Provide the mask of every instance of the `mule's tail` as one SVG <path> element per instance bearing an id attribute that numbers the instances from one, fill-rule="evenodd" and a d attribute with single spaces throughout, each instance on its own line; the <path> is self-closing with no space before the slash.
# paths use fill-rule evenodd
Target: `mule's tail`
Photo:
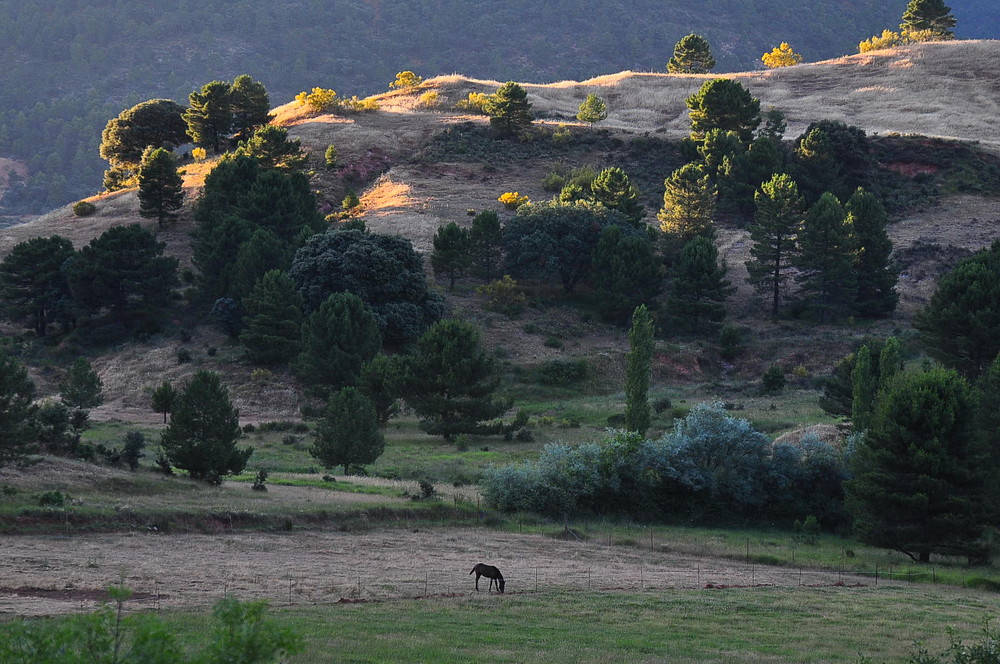
<path id="1" fill-rule="evenodd" d="M 476 572 L 479 566 L 478 563 L 469 573 L 470 575 Z"/>

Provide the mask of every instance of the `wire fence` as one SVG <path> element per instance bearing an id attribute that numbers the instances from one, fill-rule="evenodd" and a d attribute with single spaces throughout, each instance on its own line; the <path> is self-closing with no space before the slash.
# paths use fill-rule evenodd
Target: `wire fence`
<path id="1" fill-rule="evenodd" d="M 180 604 L 211 605 L 223 597 L 234 596 L 242 600 L 266 599 L 274 606 L 310 605 L 468 595 L 476 593 L 475 578 L 462 571 L 439 569 L 413 570 L 392 569 L 377 573 L 350 573 L 311 577 L 289 574 L 277 577 L 254 574 L 230 574 L 220 583 L 216 580 L 183 580 L 187 585 L 181 586 L 167 578 L 128 578 L 126 583 L 136 591 L 132 600 L 152 609 Z M 505 566 L 506 594 L 596 590 L 625 592 L 768 587 L 876 587 L 892 583 L 936 580 L 936 571 L 918 572 L 886 569 L 836 571 L 748 564 L 724 567 L 700 566 L 686 567 L 626 566 L 616 569 L 575 566 L 559 571 L 547 567 Z M 479 579 L 479 593 L 490 593 L 488 578 Z"/>

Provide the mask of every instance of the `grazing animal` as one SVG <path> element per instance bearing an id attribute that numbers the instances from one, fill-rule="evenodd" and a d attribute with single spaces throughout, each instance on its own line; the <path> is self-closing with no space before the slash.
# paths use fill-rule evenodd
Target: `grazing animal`
<path id="1" fill-rule="evenodd" d="M 479 591 L 478 583 L 481 576 L 490 579 L 490 584 L 487 592 L 491 591 L 495 582 L 498 592 L 502 594 L 505 590 L 505 580 L 498 568 L 481 563 L 477 563 L 469 574 L 476 574 L 476 590 Z"/>

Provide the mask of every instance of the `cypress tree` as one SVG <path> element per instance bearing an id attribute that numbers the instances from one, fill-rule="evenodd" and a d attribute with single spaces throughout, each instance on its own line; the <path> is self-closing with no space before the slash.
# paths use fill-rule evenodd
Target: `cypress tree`
<path id="1" fill-rule="evenodd" d="M 710 45 L 704 37 L 696 34 L 689 34 L 679 40 L 675 46 L 673 55 L 668 62 L 667 69 L 668 73 L 691 74 L 704 74 L 710 72 L 715 66 L 716 62 L 711 53 Z"/>
<path id="2" fill-rule="evenodd" d="M 314 436 L 314 442 L 309 451 L 326 469 L 342 464 L 345 474 L 349 473 L 350 466 L 372 463 L 384 452 L 384 440 L 373 403 L 355 387 L 345 387 L 331 394 L 322 417 L 317 424 Z"/>
<path id="3" fill-rule="evenodd" d="M 868 428 L 869 420 L 878 392 L 878 381 L 874 373 L 871 350 L 865 345 L 858 351 L 852 373 L 852 407 L 851 412 L 852 424 L 855 431 L 863 431 Z"/>
<path id="4" fill-rule="evenodd" d="M 239 337 L 251 361 L 258 364 L 282 364 L 297 356 L 301 349 L 301 330 L 303 301 L 294 284 L 287 274 L 279 270 L 271 270 L 258 280 L 253 290 L 243 301 L 246 325 Z"/>
<path id="5" fill-rule="evenodd" d="M 854 308 L 859 316 L 870 317 L 888 314 L 895 310 L 899 297 L 895 288 L 898 281 L 898 271 L 892 264 L 890 258 L 893 246 L 886 231 L 888 217 L 884 208 L 875 196 L 859 187 L 846 203 L 847 223 L 853 234 L 856 250 L 853 268 L 857 286 Z"/>
<path id="6" fill-rule="evenodd" d="M 635 309 L 629 334 L 629 350 L 626 356 L 625 415 L 625 428 L 630 431 L 634 431 L 644 436 L 651 420 L 651 413 L 648 401 L 648 392 L 654 346 L 654 329 L 652 317 L 645 305 L 640 305 Z"/>
<path id="7" fill-rule="evenodd" d="M 382 339 L 376 319 L 360 298 L 352 293 L 333 293 L 306 320 L 302 327 L 302 349 L 293 366 L 294 373 L 314 392 L 325 396 L 328 392 L 356 384 L 363 365 L 374 357 L 381 350 Z"/>
<path id="8" fill-rule="evenodd" d="M 672 328 L 689 331 L 698 331 L 704 328 L 716 329 L 725 315 L 724 302 L 735 290 L 725 278 L 726 268 L 718 262 L 718 251 L 713 242 L 705 237 L 696 237 L 684 245 L 672 269 L 673 281 L 667 307 Z"/>
<path id="9" fill-rule="evenodd" d="M 777 317 L 784 285 L 787 280 L 796 250 L 796 234 L 802 219 L 803 202 L 795 182 L 788 175 L 776 173 L 755 195 L 756 209 L 754 223 L 750 226 L 751 258 L 746 264 L 749 275 L 748 281 L 760 293 L 770 293 L 772 300 L 772 315 Z"/>
<path id="10" fill-rule="evenodd" d="M 445 274 L 449 276 L 449 290 L 453 290 L 457 276 L 462 273 L 471 265 L 472 259 L 469 231 L 460 227 L 453 221 L 444 226 L 440 227 L 433 238 L 433 252 L 431 256 L 432 269 L 437 274 Z"/>
<path id="11" fill-rule="evenodd" d="M 879 392 L 884 392 L 889 388 L 893 380 L 900 371 L 902 365 L 900 343 L 896 337 L 889 337 L 883 346 L 878 358 L 878 388 Z"/>
<path id="12" fill-rule="evenodd" d="M 809 307 L 818 312 L 820 323 L 826 323 L 835 313 L 847 311 L 853 303 L 856 290 L 855 276 L 852 270 L 854 258 L 854 246 L 849 227 L 845 224 L 846 213 L 834 194 L 826 193 L 807 212 L 797 238 L 798 244 L 794 262 L 799 271 L 796 280 L 800 285 Z"/>
<path id="13" fill-rule="evenodd" d="M 176 220 L 183 203 L 184 196 L 182 179 L 178 172 L 176 160 L 171 153 L 162 148 L 150 149 L 145 153 L 138 174 L 139 189 L 138 194 L 140 215 L 146 218 L 157 219 L 160 228 L 166 228 L 167 224 Z"/>
<path id="14" fill-rule="evenodd" d="M 459 434 L 489 435 L 499 433 L 505 428 L 502 422 L 491 422 L 504 414 L 510 408 L 510 401 L 493 396 L 500 382 L 499 368 L 496 359 L 481 350 L 479 332 L 468 323 L 453 319 L 444 319 L 434 324 L 420 339 L 415 350 L 406 363 L 405 374 L 401 381 L 401 391 L 406 402 L 421 418 L 419 428 L 429 434 L 442 436 L 450 442 Z"/>

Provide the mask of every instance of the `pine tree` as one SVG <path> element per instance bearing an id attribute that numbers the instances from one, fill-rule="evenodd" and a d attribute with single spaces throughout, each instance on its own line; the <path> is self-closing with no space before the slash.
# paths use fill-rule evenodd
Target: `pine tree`
<path id="1" fill-rule="evenodd" d="M 499 368 L 495 359 L 480 348 L 480 335 L 469 323 L 453 319 L 446 319 L 437 322 L 421 337 L 414 352 L 406 363 L 405 375 L 400 383 L 404 400 L 420 417 L 420 429 L 429 434 L 442 436 L 450 442 L 459 434 L 489 435 L 499 433 L 505 428 L 502 422 L 494 422 L 510 408 L 510 401 L 493 396 L 500 382 Z"/>
<path id="2" fill-rule="evenodd" d="M 228 390 L 221 382 L 218 374 L 203 370 L 197 372 L 175 401 L 168 426 L 162 431 L 161 446 L 166 457 L 172 465 L 188 472 L 191 477 L 217 483 L 226 475 L 239 473 L 243 470 L 253 452 L 253 448 L 238 448 L 236 444 L 243 434 L 239 424 L 239 412 L 231 404 Z"/>
<path id="3" fill-rule="evenodd" d="M 0 468 L 8 464 L 22 461 L 35 450 L 33 424 L 33 418 L 38 406 L 34 404 L 35 386 L 23 365 L 0 349 Z"/>
<path id="4" fill-rule="evenodd" d="M 490 116 L 491 127 L 500 135 L 505 136 L 513 135 L 522 129 L 530 126 L 533 119 L 530 109 L 531 105 L 527 100 L 527 94 L 523 87 L 512 81 L 504 84 L 494 94 L 489 96 L 484 106 L 485 113 Z"/>
<path id="5" fill-rule="evenodd" d="M 716 329 L 725 315 L 724 300 L 736 290 L 725 278 L 726 267 L 719 264 L 717 248 L 709 238 L 697 236 L 685 244 L 671 270 L 673 279 L 667 307 L 671 328 L 693 332 L 700 331 L 706 328 Z"/>
<path id="6" fill-rule="evenodd" d="M 849 310 L 855 299 L 856 283 L 852 269 L 855 255 L 853 237 L 846 223 L 846 212 L 834 194 L 826 193 L 807 212 L 797 238 L 798 244 L 796 255 L 793 261 L 799 272 L 796 278 L 809 306 L 818 313 L 820 322 L 825 323 L 835 314 Z"/>
<path id="7" fill-rule="evenodd" d="M 456 277 L 464 272 L 472 263 L 471 243 L 469 231 L 460 227 L 454 221 L 446 225 L 439 228 L 433 239 L 433 252 L 431 256 L 432 268 L 435 274 L 446 274 L 449 278 L 449 290 L 454 290 Z"/>
<path id="8" fill-rule="evenodd" d="M 162 148 L 148 149 L 138 172 L 139 189 L 138 194 L 140 215 L 146 218 L 157 219 L 160 228 L 166 228 L 169 222 L 175 221 L 183 204 L 184 193 L 182 179 L 178 172 L 176 160 L 171 153 Z"/>
<path id="9" fill-rule="evenodd" d="M 849 508 L 855 518 L 855 531 L 863 542 L 900 551 L 916 560 L 926 563 L 934 551 L 950 555 L 980 553 L 977 541 L 995 513 L 995 507 L 989 504 L 998 470 L 985 438 L 975 435 L 975 399 L 967 383 L 954 371 L 935 369 L 927 372 L 902 376 L 882 398 L 863 441 L 850 459 L 854 477 L 845 483 Z"/>
<path id="10" fill-rule="evenodd" d="M 638 305 L 633 314 L 632 325 L 629 331 L 629 350 L 626 355 L 625 414 L 625 428 L 629 431 L 634 431 L 644 436 L 651 420 L 651 412 L 648 400 L 648 392 L 654 346 L 654 332 L 653 319 L 645 305 Z"/>
<path id="11" fill-rule="evenodd" d="M 60 386 L 60 398 L 68 407 L 85 410 L 98 406 L 104 401 L 102 391 L 103 383 L 86 358 L 81 357 L 76 360 L 68 371 Z"/>
<path id="12" fill-rule="evenodd" d="M 706 81 L 698 91 L 686 100 L 691 121 L 691 137 L 697 141 L 703 140 L 707 132 L 712 129 L 722 129 L 736 132 L 743 143 L 748 144 L 761 121 L 759 100 L 751 95 L 738 81 L 720 78 Z"/>
<path id="13" fill-rule="evenodd" d="M 594 200 L 608 209 L 621 213 L 625 218 L 634 223 L 639 223 L 644 215 L 644 210 L 639 198 L 639 193 L 625 172 L 617 167 L 610 167 L 602 170 L 594 179 L 591 184 L 591 192 Z"/>
<path id="14" fill-rule="evenodd" d="M 890 258 L 893 246 L 886 231 L 888 217 L 884 208 L 874 195 L 859 187 L 845 205 L 848 215 L 847 224 L 852 229 L 856 251 L 854 265 L 857 287 L 854 308 L 859 316 L 870 317 L 888 314 L 895 310 L 899 297 L 895 289 L 898 279 L 898 271 L 893 265 Z"/>
<path id="15" fill-rule="evenodd" d="M 302 350 L 293 365 L 294 373 L 315 393 L 325 395 L 342 387 L 355 385 L 364 364 L 376 356 L 382 346 L 382 339 L 376 319 L 360 298 L 352 293 L 340 292 L 329 296 L 318 309 L 308 317 L 302 327 Z"/>
<path id="16" fill-rule="evenodd" d="M 256 129 L 240 143 L 234 154 L 247 156 L 258 160 L 263 168 L 277 168 L 289 171 L 302 168 L 307 160 L 307 155 L 303 152 L 300 139 L 288 140 L 288 128 L 270 125 L 266 125 Z"/>
<path id="17" fill-rule="evenodd" d="M 151 399 L 151 405 L 154 412 L 163 414 L 164 425 L 166 424 L 168 414 L 172 412 L 173 405 L 177 397 L 178 393 L 169 381 L 164 381 L 160 386 L 153 391 Z"/>
<path id="18" fill-rule="evenodd" d="M 590 93 L 580 105 L 576 117 L 581 122 L 586 122 L 592 125 L 607 118 L 607 110 L 605 101 L 594 93 Z"/>
<path id="19" fill-rule="evenodd" d="M 374 406 L 367 397 L 354 387 L 345 387 L 331 394 L 322 417 L 317 424 L 314 436 L 314 443 L 310 448 L 310 454 L 326 468 L 343 465 L 345 474 L 349 473 L 350 466 L 374 463 L 384 450 L 384 438 L 379 429 L 379 423 Z"/>
<path id="20" fill-rule="evenodd" d="M 47 238 L 37 237 L 15 245 L 0 264 L 0 309 L 6 317 L 12 320 L 27 320 L 37 336 L 44 337 L 49 323 L 66 314 L 69 308 L 70 294 L 69 287 L 62 267 L 75 253 L 71 241 L 60 236 L 52 236 Z"/>
<path id="21" fill-rule="evenodd" d="M 772 298 L 772 314 L 777 317 L 784 284 L 787 280 L 796 249 L 796 234 L 802 219 L 803 202 L 795 183 L 788 175 L 778 174 L 763 184 L 760 191 L 755 194 L 756 211 L 754 223 L 750 226 L 751 258 L 746 264 L 749 275 L 748 281 L 760 293 L 770 293 Z"/>
<path id="22" fill-rule="evenodd" d="M 910 0 L 903 14 L 900 29 L 904 36 L 909 37 L 913 35 L 925 32 L 929 33 L 932 39 L 943 40 L 955 39 L 952 29 L 956 24 L 956 20 L 951 12 L 951 8 L 941 0 Z"/>
<path id="23" fill-rule="evenodd" d="M 232 117 L 232 130 L 235 134 L 234 139 L 238 141 L 246 140 L 254 130 L 267 124 L 274 117 L 269 114 L 270 108 L 269 96 L 264 85 L 245 74 L 236 77 L 229 90 L 229 100 Z"/>
<path id="24" fill-rule="evenodd" d="M 218 154 L 222 145 L 227 140 L 233 125 L 233 118 L 230 95 L 230 84 L 223 81 L 214 81 L 204 85 L 200 90 L 189 94 L 189 107 L 184 113 L 183 117 L 188 127 L 188 134 L 195 143 L 202 147 L 210 148 Z"/>
<path id="25" fill-rule="evenodd" d="M 668 73 L 685 74 L 704 74 L 709 72 L 715 67 L 716 61 L 712 55 L 708 41 L 702 36 L 695 34 L 689 34 L 679 40 L 675 46 L 673 55 L 668 62 L 667 69 Z"/>
<path id="26" fill-rule="evenodd" d="M 258 364 L 282 364 L 297 356 L 301 349 L 301 333 L 303 300 L 288 275 L 280 270 L 270 270 L 258 281 L 254 289 L 243 301 L 246 325 L 239 337 L 246 350 L 251 362 Z"/>
<path id="27" fill-rule="evenodd" d="M 953 270 L 940 279 L 936 290 L 926 308 L 918 314 L 915 324 L 930 355 L 947 366 L 955 368 L 971 380 L 975 380 L 1000 352 L 1000 335 L 996 334 L 1000 326 L 1000 240 L 996 240 L 989 248 L 960 261 Z"/>
<path id="28" fill-rule="evenodd" d="M 403 363 L 399 356 L 388 356 L 380 354 L 364 365 L 359 377 L 357 387 L 364 395 L 370 399 L 375 409 L 379 424 L 384 425 L 394 415 L 398 412 L 398 396 L 404 369 Z"/>
<path id="29" fill-rule="evenodd" d="M 703 165 L 692 163 L 686 165 L 675 171 L 664 182 L 665 189 L 663 206 L 657 215 L 662 231 L 672 237 L 675 244 L 680 247 L 696 236 L 714 237 L 714 218 L 717 191 Z"/>
<path id="30" fill-rule="evenodd" d="M 142 162 L 145 151 L 149 148 L 171 148 L 188 142 L 187 126 L 183 119 L 184 107 L 171 100 L 155 99 L 143 102 L 126 110 L 108 122 L 102 133 L 102 141 L 99 149 L 101 158 L 108 160 L 114 174 L 107 188 L 113 190 L 134 184 L 136 172 Z"/>
<path id="31" fill-rule="evenodd" d="M 289 267 L 294 252 L 290 242 L 284 241 L 267 228 L 257 228 L 249 238 L 240 244 L 234 260 L 230 261 L 227 293 L 237 300 L 242 300 L 250 294 L 263 275 L 272 270 L 286 271 Z"/>
<path id="32" fill-rule="evenodd" d="M 473 264 L 478 276 L 488 279 L 498 277 L 503 264 L 502 228 L 497 213 L 491 210 L 483 210 L 473 217 L 470 233 L 471 252 L 473 256 Z"/>

